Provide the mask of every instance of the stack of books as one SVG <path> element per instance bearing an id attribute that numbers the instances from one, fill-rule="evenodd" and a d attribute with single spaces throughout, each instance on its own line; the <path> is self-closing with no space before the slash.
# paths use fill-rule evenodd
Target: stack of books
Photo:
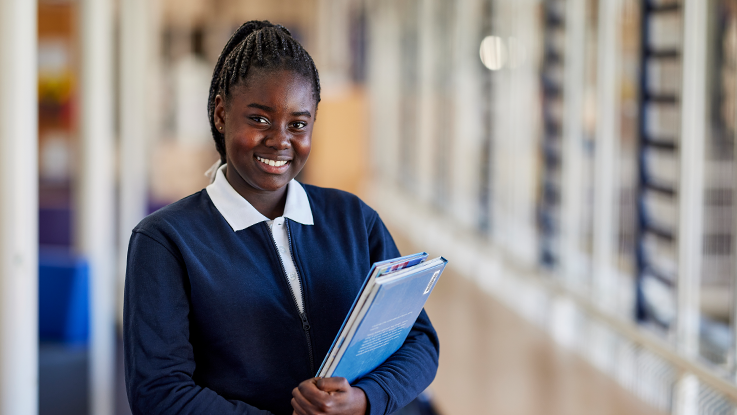
<path id="1" fill-rule="evenodd" d="M 351 384 L 370 372 L 382 363 L 401 347 L 448 262 L 442 256 L 428 261 L 425 252 L 375 263 L 372 267 L 356 299 L 318 372 L 316 377 L 345 377 Z"/>

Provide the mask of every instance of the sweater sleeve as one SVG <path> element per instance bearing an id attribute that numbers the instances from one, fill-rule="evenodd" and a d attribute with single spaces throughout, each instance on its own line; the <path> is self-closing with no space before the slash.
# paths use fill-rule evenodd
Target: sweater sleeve
<path id="1" fill-rule="evenodd" d="M 403 345 L 388 359 L 373 371 L 356 382 L 354 386 L 361 388 L 366 394 L 369 404 L 369 415 L 375 415 L 392 413 L 408 404 L 430 385 L 434 378 L 437 371 L 439 352 L 439 343 L 437 335 L 424 309 L 420 314 Z M 369 243 L 372 262 L 393 258 L 400 255 L 392 238 L 380 218 L 376 214 L 376 218 L 369 230 Z"/>
<path id="2" fill-rule="evenodd" d="M 188 280 L 185 267 L 180 258 L 163 244 L 150 236 L 139 231 L 134 231 L 129 244 L 124 297 L 124 342 L 126 390 L 133 415 L 144 414 L 270 414 L 240 401 L 226 399 L 210 389 L 197 385 L 192 378 L 196 366 L 192 346 L 189 340 L 189 309 Z"/>

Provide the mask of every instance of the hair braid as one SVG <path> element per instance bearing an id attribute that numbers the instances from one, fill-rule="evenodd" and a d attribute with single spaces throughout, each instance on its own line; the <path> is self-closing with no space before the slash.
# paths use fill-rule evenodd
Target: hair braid
<path id="1" fill-rule="evenodd" d="M 318 72 L 313 60 L 301 44 L 292 37 L 290 31 L 281 25 L 274 25 L 267 21 L 249 21 L 240 26 L 228 41 L 222 51 L 215 66 L 210 86 L 208 101 L 208 116 L 213 137 L 222 162 L 226 160 L 226 153 L 223 133 L 217 130 L 214 121 L 215 99 L 217 95 L 221 95 L 227 102 L 231 87 L 247 80 L 250 67 L 266 68 L 272 70 L 284 69 L 293 71 L 311 80 L 313 84 L 313 94 L 316 105 L 320 102 L 320 85 Z"/>

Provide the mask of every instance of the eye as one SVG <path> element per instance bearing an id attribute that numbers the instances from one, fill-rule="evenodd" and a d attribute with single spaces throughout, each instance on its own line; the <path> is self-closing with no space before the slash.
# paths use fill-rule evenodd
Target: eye
<path id="1" fill-rule="evenodd" d="M 266 118 L 259 116 L 253 116 L 249 118 L 257 123 L 262 124 L 269 124 L 269 122 Z"/>
<path id="2" fill-rule="evenodd" d="M 293 128 L 302 129 L 306 127 L 307 125 L 307 123 L 302 121 L 297 121 L 292 124 Z"/>

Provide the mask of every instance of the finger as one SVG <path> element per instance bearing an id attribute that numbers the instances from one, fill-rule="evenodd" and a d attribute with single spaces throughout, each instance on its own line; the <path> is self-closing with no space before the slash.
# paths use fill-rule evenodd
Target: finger
<path id="1" fill-rule="evenodd" d="M 299 388 L 295 388 L 292 393 L 293 397 L 292 402 L 293 402 L 292 406 L 295 408 L 299 407 L 302 410 L 307 413 L 313 413 L 320 412 L 319 410 L 323 403 L 321 400 L 315 401 L 311 401 L 306 398 L 301 392 Z M 324 393 L 325 396 L 329 396 L 328 394 Z"/>
<path id="2" fill-rule="evenodd" d="M 348 392 L 350 389 L 350 385 L 347 380 L 343 377 L 333 377 L 329 378 L 323 378 L 317 379 L 316 383 L 316 387 L 320 390 L 326 392 Z"/>
<path id="3" fill-rule="evenodd" d="M 308 415 L 308 414 L 299 404 L 296 400 L 296 398 L 291 399 L 291 404 L 294 410 L 293 413 L 297 415 Z"/>
<path id="4" fill-rule="evenodd" d="M 300 383 L 297 388 L 298 390 L 304 398 L 315 405 L 322 402 L 325 398 L 330 397 L 328 393 L 319 389 L 316 384 L 317 384 L 317 379 L 310 379 Z"/>

